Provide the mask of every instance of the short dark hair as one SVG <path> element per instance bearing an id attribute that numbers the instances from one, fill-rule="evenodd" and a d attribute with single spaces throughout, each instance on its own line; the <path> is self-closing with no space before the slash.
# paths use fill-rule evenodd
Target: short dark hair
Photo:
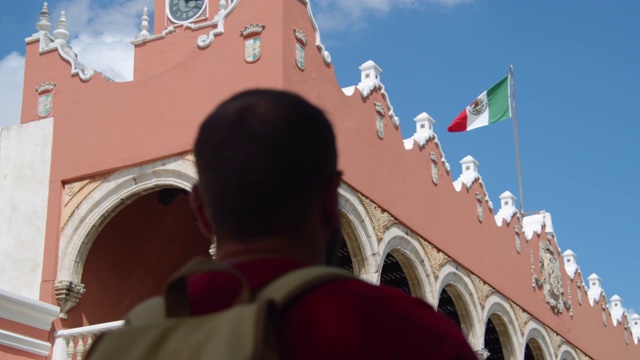
<path id="1" fill-rule="evenodd" d="M 216 233 L 239 240 L 276 235 L 284 235 L 296 230 L 296 226 L 306 221 L 325 184 L 337 174 L 337 154 L 334 134 L 330 123 L 322 111 L 301 97 L 292 93 L 275 90 L 253 90 L 240 93 L 223 102 L 202 124 L 195 145 L 195 154 L 202 192 Z"/>

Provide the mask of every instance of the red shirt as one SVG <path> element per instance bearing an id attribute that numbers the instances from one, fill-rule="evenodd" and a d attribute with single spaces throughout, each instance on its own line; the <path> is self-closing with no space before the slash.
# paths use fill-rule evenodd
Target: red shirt
<path id="1" fill-rule="evenodd" d="M 288 307 L 282 315 L 277 334 L 283 359 L 394 359 L 411 358 L 446 359 L 477 359 L 456 325 L 443 315 L 438 313 L 422 300 L 410 296 L 394 288 L 372 285 L 356 279 L 338 279 L 317 286 Z M 188 280 L 188 294 L 192 315 L 199 315 L 223 310 L 234 303 L 241 290 L 241 283 L 233 274 L 221 272 L 195 274 Z M 295 260 L 283 258 L 260 258 L 233 264 L 234 268 L 244 275 L 251 290 L 254 294 L 271 281 L 288 272 L 309 265 Z"/>

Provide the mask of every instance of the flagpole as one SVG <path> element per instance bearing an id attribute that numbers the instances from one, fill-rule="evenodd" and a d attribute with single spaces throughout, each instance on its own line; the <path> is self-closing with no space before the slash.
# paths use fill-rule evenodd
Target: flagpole
<path id="1" fill-rule="evenodd" d="M 524 201 L 523 196 L 522 181 L 520 159 L 519 143 L 518 139 L 517 116 L 516 112 L 515 89 L 515 85 L 514 76 L 513 65 L 510 65 L 510 79 L 511 103 L 513 111 L 513 116 L 514 134 L 515 140 L 516 160 L 517 164 L 518 180 L 520 196 L 520 207 L 521 215 L 524 216 Z"/>

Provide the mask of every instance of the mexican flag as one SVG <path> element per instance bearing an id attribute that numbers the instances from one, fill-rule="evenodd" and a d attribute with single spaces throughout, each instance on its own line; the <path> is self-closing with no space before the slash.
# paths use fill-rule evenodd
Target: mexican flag
<path id="1" fill-rule="evenodd" d="M 463 110 L 448 127 L 448 132 L 462 132 L 492 124 L 511 117 L 510 96 L 509 81 L 511 76 L 507 76 L 482 94 Z"/>

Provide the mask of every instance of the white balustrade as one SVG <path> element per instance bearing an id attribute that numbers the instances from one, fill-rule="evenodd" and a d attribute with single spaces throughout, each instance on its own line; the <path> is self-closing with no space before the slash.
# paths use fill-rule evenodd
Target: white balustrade
<path id="1" fill-rule="evenodd" d="M 54 344 L 52 360 L 82 360 L 83 356 L 91 347 L 96 337 L 102 333 L 120 328 L 124 325 L 124 320 L 111 322 L 77 328 L 56 331 L 54 336 L 55 340 Z"/>

